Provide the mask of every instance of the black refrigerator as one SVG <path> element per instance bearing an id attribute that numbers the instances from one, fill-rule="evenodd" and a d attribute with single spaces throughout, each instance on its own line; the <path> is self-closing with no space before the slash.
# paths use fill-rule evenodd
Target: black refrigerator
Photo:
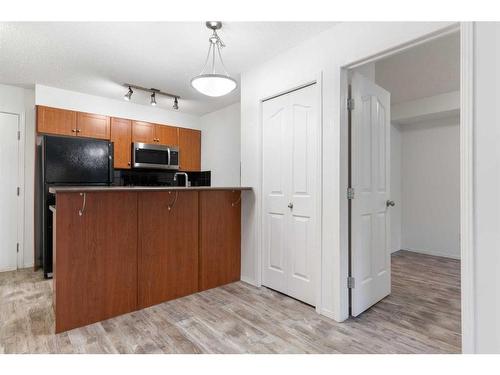
<path id="1" fill-rule="evenodd" d="M 35 265 L 43 268 L 44 276 L 48 278 L 52 277 L 52 214 L 48 206 L 55 204 L 55 196 L 49 193 L 50 186 L 97 186 L 110 185 L 113 180 L 113 145 L 110 141 L 70 136 L 58 136 L 45 135 L 37 137 L 36 163 L 35 210 Z"/>

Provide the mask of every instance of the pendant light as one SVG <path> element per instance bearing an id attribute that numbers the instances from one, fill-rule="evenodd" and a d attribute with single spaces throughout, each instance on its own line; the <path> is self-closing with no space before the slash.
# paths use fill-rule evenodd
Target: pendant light
<path id="1" fill-rule="evenodd" d="M 221 54 L 220 49 L 226 47 L 216 32 L 221 28 L 223 24 L 219 21 L 210 21 L 206 23 L 206 27 L 213 31 L 209 39 L 209 47 L 207 57 L 201 73 L 192 79 L 191 82 L 192 87 L 202 94 L 213 97 L 219 97 L 230 93 L 238 86 L 235 80 L 229 76 L 224 65 Z M 216 70 L 216 63 L 217 57 L 220 61 L 220 65 L 223 71 L 221 72 Z"/>

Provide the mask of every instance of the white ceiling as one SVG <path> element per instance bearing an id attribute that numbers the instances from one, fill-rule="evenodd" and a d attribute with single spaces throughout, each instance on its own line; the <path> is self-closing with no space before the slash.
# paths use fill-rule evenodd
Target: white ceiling
<path id="1" fill-rule="evenodd" d="M 239 89 L 226 97 L 218 98 L 209 98 L 195 92 L 190 85 L 190 79 L 200 72 L 207 53 L 209 31 L 202 22 L 115 23 L 111 22 L 95 23 L 44 23 L 0 23 L 0 83 L 32 87 L 36 83 L 111 98 L 121 99 L 126 91 L 121 85 L 126 82 L 145 87 L 152 87 L 181 96 L 180 111 L 200 115 L 222 108 L 239 100 L 240 94 Z M 227 22 L 219 33 L 227 47 L 221 51 L 229 73 L 238 81 L 241 73 L 335 24 L 326 22 Z M 148 103 L 148 95 L 136 93 L 132 100 L 138 103 Z M 171 100 L 164 98 L 158 101 L 160 107 L 171 108 Z"/>
<path id="2" fill-rule="evenodd" d="M 459 33 L 454 33 L 414 47 L 375 63 L 375 81 L 391 93 L 391 103 L 395 104 L 455 91 L 460 90 L 460 38 Z"/>

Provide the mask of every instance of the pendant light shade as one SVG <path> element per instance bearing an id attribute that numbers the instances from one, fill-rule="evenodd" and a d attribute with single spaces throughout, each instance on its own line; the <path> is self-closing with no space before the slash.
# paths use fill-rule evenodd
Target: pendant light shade
<path id="1" fill-rule="evenodd" d="M 222 27 L 222 23 L 218 21 L 211 21 L 206 23 L 206 27 L 214 31 L 209 39 L 209 48 L 206 60 L 203 68 L 200 74 L 192 79 L 191 82 L 192 87 L 202 94 L 213 97 L 218 97 L 226 95 L 233 91 L 238 86 L 235 80 L 229 76 L 224 65 L 221 54 L 220 49 L 226 47 L 216 32 Z M 217 58 L 219 61 L 220 68 L 217 72 Z"/>

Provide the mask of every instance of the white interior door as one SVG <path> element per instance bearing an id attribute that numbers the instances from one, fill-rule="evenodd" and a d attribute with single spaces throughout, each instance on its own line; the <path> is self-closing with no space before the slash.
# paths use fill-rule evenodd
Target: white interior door
<path id="1" fill-rule="evenodd" d="M 18 151 L 19 143 L 17 137 L 17 133 L 19 129 L 19 116 L 12 114 L 0 112 L 0 240 L 0 271 L 14 270 L 17 269 L 17 245 L 18 241 L 19 201 L 17 194 L 17 190 L 19 178 L 18 173 L 19 155 Z"/>
<path id="2" fill-rule="evenodd" d="M 263 103 L 263 191 L 264 197 L 263 240 L 263 285 L 267 286 L 312 305 L 316 305 L 316 282 L 319 275 L 319 238 L 320 232 L 318 216 L 318 205 L 320 180 L 318 175 L 319 141 L 319 128 L 317 86 L 312 85 L 267 101 Z"/>
<path id="3" fill-rule="evenodd" d="M 354 190 L 354 197 L 351 201 L 351 275 L 354 279 L 354 285 L 351 289 L 351 315 L 356 316 L 391 293 L 390 232 L 390 220 L 387 203 L 390 198 L 390 94 L 386 91 L 358 73 L 354 73 L 351 82 L 351 95 L 354 100 L 354 108 L 351 113 L 351 186 Z"/>

